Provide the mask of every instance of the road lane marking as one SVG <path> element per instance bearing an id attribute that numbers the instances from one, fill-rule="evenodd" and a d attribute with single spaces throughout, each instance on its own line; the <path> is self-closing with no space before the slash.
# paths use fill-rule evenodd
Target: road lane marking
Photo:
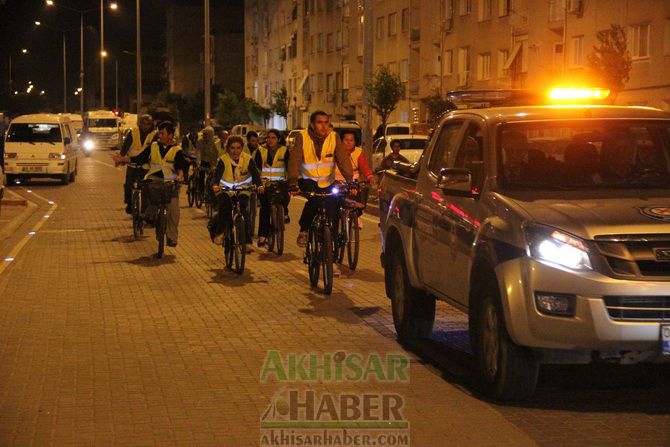
<path id="1" fill-rule="evenodd" d="M 91 162 L 92 161 L 96 163 L 102 164 L 102 165 L 116 169 L 118 168 L 115 165 L 111 164 L 102 161 L 96 160 L 98 159 L 91 158 Z"/>
<path id="2" fill-rule="evenodd" d="M 53 214 L 58 207 L 57 203 L 52 202 L 36 193 L 30 192 L 35 196 L 44 201 L 52 204 L 48 211 L 33 227 L 30 232 L 21 239 L 13 248 L 0 264 L 0 276 L 4 272 L 9 265 L 14 261 L 23 248 L 33 237 L 45 223 Z"/>

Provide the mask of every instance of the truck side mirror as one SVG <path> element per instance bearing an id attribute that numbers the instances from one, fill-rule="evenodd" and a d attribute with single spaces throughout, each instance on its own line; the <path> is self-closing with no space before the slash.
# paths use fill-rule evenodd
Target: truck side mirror
<path id="1" fill-rule="evenodd" d="M 476 197 L 480 194 L 473 189 L 472 174 L 471 170 L 460 168 L 442 168 L 437 179 L 437 186 L 446 194 L 467 197 Z"/>

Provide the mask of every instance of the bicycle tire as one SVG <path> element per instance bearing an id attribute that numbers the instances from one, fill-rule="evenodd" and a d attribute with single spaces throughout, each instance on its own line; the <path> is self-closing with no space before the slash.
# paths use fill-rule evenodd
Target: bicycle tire
<path id="1" fill-rule="evenodd" d="M 322 277 L 323 285 L 323 294 L 328 295 L 332 294 L 333 284 L 333 250 L 332 252 L 333 243 L 331 229 L 328 225 L 322 228 L 321 247 L 320 249 L 323 279 Z"/>
<path id="2" fill-rule="evenodd" d="M 143 222 L 141 214 L 140 195 L 140 191 L 133 191 L 132 196 L 131 205 L 132 212 L 133 234 L 136 240 L 140 238 L 143 233 Z"/>
<path id="3" fill-rule="evenodd" d="M 275 236 L 274 236 L 276 247 L 276 252 L 280 257 L 283 253 L 284 245 L 284 210 L 282 204 L 276 204 L 275 207 L 275 230 L 274 228 Z"/>
<path id="4" fill-rule="evenodd" d="M 163 204 L 159 209 L 158 218 L 156 224 L 156 233 L 158 244 L 157 258 L 161 258 L 164 252 L 165 241 L 166 237 L 167 217 L 167 209 Z"/>
<path id="5" fill-rule="evenodd" d="M 358 262 L 360 246 L 360 239 L 359 216 L 355 210 L 351 210 L 348 214 L 348 228 L 347 251 L 348 266 L 351 271 L 355 270 Z"/>
<path id="6" fill-rule="evenodd" d="M 225 236 L 224 237 L 223 248 L 224 246 L 224 258 L 225 264 L 227 269 L 232 269 L 234 255 L 233 244 L 232 225 L 226 224 L 224 231 Z"/>
<path id="7" fill-rule="evenodd" d="M 334 257 L 336 262 L 340 265 L 343 261 L 345 252 L 345 248 L 347 241 L 348 237 L 347 230 L 347 212 L 346 208 L 342 208 L 339 217 L 338 215 L 337 227 L 336 225 L 337 232 L 334 238 L 333 244 L 335 257 Z"/>
<path id="8" fill-rule="evenodd" d="M 275 246 L 276 238 L 276 219 L 274 205 L 272 205 L 270 214 L 270 218 L 266 240 L 267 250 L 269 252 L 273 252 Z"/>
<path id="9" fill-rule="evenodd" d="M 234 219 L 234 241 L 235 263 L 235 272 L 240 276 L 243 272 L 245 267 L 246 249 L 246 234 L 245 227 L 246 223 L 243 214 L 238 214 Z"/>
<path id="10" fill-rule="evenodd" d="M 317 239 L 317 234 L 314 226 L 311 226 L 308 233 L 308 243 L 307 243 L 305 256 L 307 261 L 309 278 L 311 287 L 315 287 L 318 285 L 320 265 L 320 255 L 318 251 L 319 245 Z"/>
<path id="11" fill-rule="evenodd" d="M 189 207 L 193 207 L 195 200 L 197 185 L 197 172 L 195 169 L 191 174 L 189 180 L 187 192 L 188 202 Z"/>
<path id="12" fill-rule="evenodd" d="M 250 235 L 252 239 L 256 234 L 255 228 L 256 224 L 257 216 L 257 208 L 258 204 L 257 195 L 253 192 L 250 197 L 249 206 L 250 229 L 251 227 Z"/>

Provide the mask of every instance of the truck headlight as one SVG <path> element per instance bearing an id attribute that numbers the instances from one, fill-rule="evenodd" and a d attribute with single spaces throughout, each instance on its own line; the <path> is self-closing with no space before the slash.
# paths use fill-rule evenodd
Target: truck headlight
<path id="1" fill-rule="evenodd" d="M 65 154 L 61 153 L 49 153 L 49 159 L 58 159 L 65 160 L 66 156 Z"/>
<path id="2" fill-rule="evenodd" d="M 586 245 L 583 240 L 577 237 L 550 227 L 538 225 L 526 226 L 526 234 L 530 256 L 539 260 L 557 264 L 575 270 L 593 270 Z"/>
<path id="3" fill-rule="evenodd" d="M 83 146 L 86 151 L 91 151 L 94 149 L 95 145 L 94 141 L 91 139 L 87 139 L 83 141 Z"/>

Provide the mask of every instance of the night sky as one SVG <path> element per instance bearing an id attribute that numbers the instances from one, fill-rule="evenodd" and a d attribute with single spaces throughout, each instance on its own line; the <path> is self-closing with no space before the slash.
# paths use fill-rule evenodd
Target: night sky
<path id="1" fill-rule="evenodd" d="M 8 54 L 12 54 L 12 67 L 13 89 L 25 91 L 28 81 L 32 81 L 37 91 L 45 89 L 50 104 L 62 103 L 62 33 L 43 28 L 36 28 L 34 20 L 65 30 L 73 30 L 66 33 L 69 101 L 78 102 L 73 93 L 78 85 L 80 36 L 79 32 L 80 14 L 72 11 L 46 6 L 45 0 L 0 0 L 0 66 L 2 70 L 0 81 L 1 101 L 6 102 L 6 92 L 8 88 Z M 105 15 L 105 45 L 110 56 L 106 68 L 106 102 L 113 105 L 114 93 L 114 57 L 118 57 L 121 96 L 134 95 L 135 56 L 122 53 L 122 49 L 135 53 L 135 0 L 118 0 L 119 8 L 115 13 L 107 9 Z M 142 5 L 142 51 L 164 51 L 164 10 L 167 0 L 143 0 Z M 86 79 L 93 83 L 89 90 L 99 82 L 99 38 L 100 16 L 97 10 L 84 14 L 85 30 L 84 34 Z M 100 4 L 99 0 L 54 0 L 59 4 L 80 10 L 97 9 Z M 27 56 L 21 55 L 20 48 L 28 48 L 30 52 Z M 7 104 L 0 103 L 0 111 L 7 108 Z M 148 63 L 143 56 L 143 65 Z"/>

